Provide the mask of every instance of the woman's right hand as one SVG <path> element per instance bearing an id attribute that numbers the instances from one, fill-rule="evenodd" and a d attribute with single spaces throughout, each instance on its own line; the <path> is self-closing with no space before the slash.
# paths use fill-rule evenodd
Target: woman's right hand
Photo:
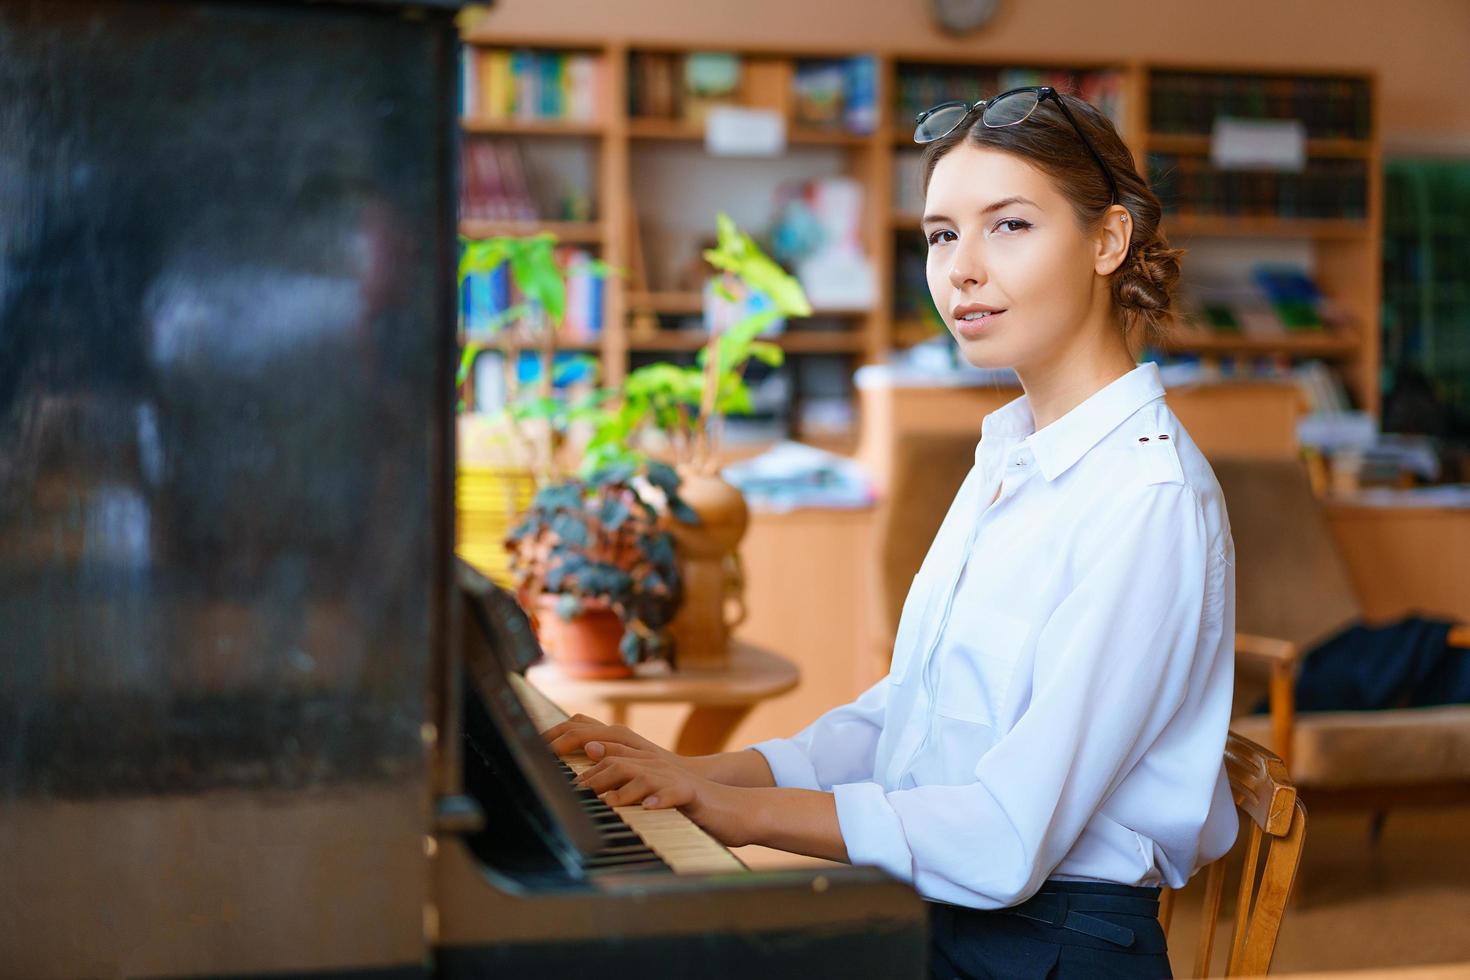
<path id="1" fill-rule="evenodd" d="M 659 759 L 677 766 L 697 776 L 731 786 L 768 787 L 775 785 L 774 777 L 763 756 L 757 751 L 724 752 L 700 756 L 684 756 L 665 749 L 623 725 L 607 725 L 589 716 L 578 714 L 541 733 L 556 754 L 563 756 L 582 751 L 596 764 L 610 758 L 625 757 Z"/>
<path id="2" fill-rule="evenodd" d="M 627 755 L 657 758 L 680 766 L 692 772 L 697 770 L 697 766 L 691 764 L 694 760 L 676 754 L 665 749 L 623 725 L 608 725 L 586 715 L 577 714 L 542 733 L 555 754 L 563 756 L 582 751 L 593 761 L 598 762 L 609 756 Z"/>

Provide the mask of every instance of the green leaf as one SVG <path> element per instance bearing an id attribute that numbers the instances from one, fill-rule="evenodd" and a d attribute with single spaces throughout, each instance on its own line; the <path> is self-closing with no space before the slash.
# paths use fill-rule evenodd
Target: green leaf
<path id="1" fill-rule="evenodd" d="M 567 482 L 551 485 L 540 489 L 533 499 L 533 506 L 543 511 L 552 511 L 566 509 L 580 509 L 583 495 L 583 488 L 579 483 Z"/>
<path id="2" fill-rule="evenodd" d="M 681 499 L 670 501 L 671 514 L 680 522 L 697 526 L 701 524 L 698 514 Z"/>
<path id="3" fill-rule="evenodd" d="M 583 602 L 579 597 L 573 594 L 562 594 L 556 602 L 556 611 L 559 617 L 566 621 L 569 621 L 580 615 L 583 609 Z"/>
<path id="4" fill-rule="evenodd" d="M 565 413 L 565 403 L 559 398 L 555 396 L 530 396 L 522 399 L 509 407 L 514 417 L 519 420 L 532 419 L 557 419 Z"/>
<path id="5" fill-rule="evenodd" d="M 551 530 L 567 545 L 574 548 L 586 548 L 590 542 L 590 532 L 585 523 L 572 513 L 561 513 L 556 516 L 551 523 Z"/>
<path id="6" fill-rule="evenodd" d="M 609 531 L 616 531 L 621 528 L 631 515 L 628 505 L 621 500 L 615 498 L 603 501 L 598 518 Z"/>
<path id="7" fill-rule="evenodd" d="M 632 666 L 639 662 L 641 652 L 638 638 L 634 630 L 628 629 L 624 633 L 620 641 L 619 648 L 620 655 L 627 665 Z"/>
<path id="8" fill-rule="evenodd" d="M 775 367 L 780 367 L 784 362 L 784 350 L 777 344 L 769 342 L 752 342 L 747 350 L 750 356 L 763 363 Z"/>
<path id="9" fill-rule="evenodd" d="M 671 466 L 661 461 L 650 461 L 646 470 L 647 479 L 656 487 L 667 494 L 674 494 L 681 482 L 678 472 Z"/>
<path id="10" fill-rule="evenodd" d="M 616 484 L 623 484 L 631 480 L 634 474 L 634 467 L 627 463 L 618 463 L 601 469 L 593 473 L 589 481 L 595 486 L 601 487 Z"/>

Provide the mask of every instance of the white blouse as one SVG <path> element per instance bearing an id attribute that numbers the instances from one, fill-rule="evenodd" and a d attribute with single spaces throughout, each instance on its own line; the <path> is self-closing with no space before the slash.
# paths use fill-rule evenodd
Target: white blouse
<path id="1" fill-rule="evenodd" d="M 1182 887 L 1198 868 L 1229 851 L 1238 825 L 1222 760 L 1232 700 L 1235 602 L 1234 551 L 1223 496 L 1210 467 L 1166 404 L 1157 365 L 1144 362 L 1038 432 L 1025 395 L 985 417 L 975 460 L 907 594 L 888 675 L 850 704 L 830 710 L 794 737 L 757 743 L 780 786 L 832 791 L 850 861 L 883 867 L 930 899 L 979 908 L 1007 907 L 1028 899 L 1048 877 Z"/>

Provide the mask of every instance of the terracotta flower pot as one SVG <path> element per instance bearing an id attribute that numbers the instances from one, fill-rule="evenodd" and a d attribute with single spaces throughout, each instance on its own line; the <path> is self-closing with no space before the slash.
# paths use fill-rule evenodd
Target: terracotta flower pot
<path id="1" fill-rule="evenodd" d="M 590 679 L 605 679 L 629 677 L 634 673 L 620 655 L 619 646 L 624 630 L 623 623 L 606 602 L 584 601 L 582 612 L 570 620 L 563 619 L 556 609 L 559 595 L 543 594 L 537 598 L 537 632 L 547 656 L 566 676 Z"/>

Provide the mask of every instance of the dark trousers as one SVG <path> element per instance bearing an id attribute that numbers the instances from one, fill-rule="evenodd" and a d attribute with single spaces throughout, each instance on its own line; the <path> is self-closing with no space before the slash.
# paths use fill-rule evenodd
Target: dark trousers
<path id="1" fill-rule="evenodd" d="M 1048 880 L 1034 897 L 1014 908 L 991 911 L 930 902 L 930 974 L 933 980 L 1064 980 L 1068 978 L 1172 978 L 1165 937 L 1157 918 L 1158 888 L 1105 883 Z"/>

